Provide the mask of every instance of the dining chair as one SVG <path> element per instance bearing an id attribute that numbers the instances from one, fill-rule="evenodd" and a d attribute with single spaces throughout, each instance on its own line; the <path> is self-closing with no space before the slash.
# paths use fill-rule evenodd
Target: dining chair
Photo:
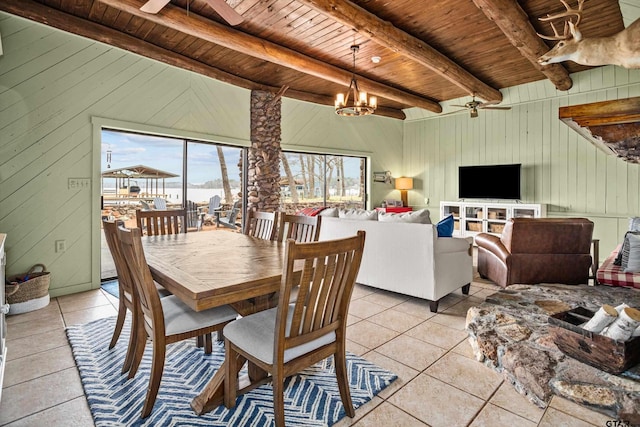
<path id="1" fill-rule="evenodd" d="M 277 229 L 277 212 L 265 212 L 249 210 L 246 216 L 245 225 L 243 230 L 245 234 L 258 238 L 266 240 L 275 240 Z"/>
<path id="2" fill-rule="evenodd" d="M 348 416 L 353 417 L 355 413 L 351 399 L 346 363 L 345 340 L 349 302 L 360 265 L 365 241 L 365 231 L 358 231 L 357 235 L 343 239 L 299 244 L 290 238 L 286 244 L 285 257 L 277 307 L 246 316 L 230 323 L 224 329 L 226 348 L 226 369 L 224 385 L 224 403 L 227 408 L 235 406 L 238 384 L 237 369 L 246 359 L 265 374 L 270 373 L 273 386 L 274 414 L 277 427 L 284 427 L 284 382 L 287 377 L 330 356 L 334 356 L 335 371 L 342 402 Z M 290 293 L 294 287 L 299 287 L 298 298 L 290 304 Z M 302 274 L 294 270 L 294 265 L 303 264 Z"/>
<path id="3" fill-rule="evenodd" d="M 106 220 L 102 222 L 106 240 L 114 262 L 118 279 L 119 301 L 118 311 L 115 328 L 108 348 L 112 349 L 118 341 L 120 335 L 126 318 L 127 310 L 131 313 L 132 317 L 135 312 L 135 307 L 136 303 L 134 294 L 132 280 L 122 252 L 117 233 L 117 227 L 124 224 L 122 221 L 110 221 Z M 122 368 L 122 373 L 129 371 L 131 367 L 135 342 L 135 327 L 131 327 L 128 348 Z"/>
<path id="4" fill-rule="evenodd" d="M 310 242 L 317 241 L 319 236 L 321 221 L 322 217 L 318 216 L 290 215 L 291 214 L 280 213 L 277 242 L 283 242 L 287 239 L 293 239 L 297 242 Z"/>
<path id="5" fill-rule="evenodd" d="M 207 353 L 211 354 L 211 333 L 221 331 L 223 327 L 237 317 L 237 313 L 229 306 L 225 305 L 198 312 L 190 308 L 173 295 L 160 299 L 143 251 L 140 228 L 129 229 L 119 226 L 117 232 L 121 247 L 132 281 L 135 295 L 139 303 L 136 307 L 137 311 L 135 352 L 133 356 L 132 369 L 137 369 L 144 353 L 147 337 L 153 341 L 152 364 L 148 388 L 142 412 L 142 419 L 150 415 L 154 405 L 162 378 L 167 345 L 193 337 L 208 336 Z"/>
<path id="6" fill-rule="evenodd" d="M 147 235 L 161 235 L 187 233 L 187 215 L 185 209 L 160 210 L 144 211 L 136 209 L 136 219 L 137 227 L 145 231 Z"/>

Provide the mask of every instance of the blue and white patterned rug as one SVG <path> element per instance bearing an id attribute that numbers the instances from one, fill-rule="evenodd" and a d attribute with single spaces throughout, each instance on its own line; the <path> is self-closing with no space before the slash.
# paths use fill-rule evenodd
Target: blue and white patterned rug
<path id="1" fill-rule="evenodd" d="M 270 384 L 264 385 L 238 398 L 235 409 L 226 409 L 223 405 L 202 416 L 197 416 L 190 407 L 190 402 L 202 389 L 224 360 L 224 346 L 214 342 L 214 352 L 206 356 L 202 350 L 195 347 L 195 340 L 188 340 L 168 346 L 163 378 L 152 415 L 144 420 L 139 419 L 149 379 L 151 359 L 151 343 L 148 343 L 143 360 L 134 379 L 127 381 L 126 374 L 120 373 L 125 354 L 129 332 L 129 316 L 117 345 L 111 350 L 107 350 L 115 322 L 115 316 L 67 328 L 67 333 L 80 374 L 87 398 L 96 426 L 267 426 L 274 425 L 272 403 L 272 389 Z M 289 379 L 285 390 L 285 418 L 288 426 L 330 426 L 345 416 L 334 374 L 333 359 L 329 358 Z M 396 375 L 377 366 L 355 355 L 348 353 L 347 366 L 350 378 L 352 400 L 356 408 L 360 407 L 396 379 Z"/>

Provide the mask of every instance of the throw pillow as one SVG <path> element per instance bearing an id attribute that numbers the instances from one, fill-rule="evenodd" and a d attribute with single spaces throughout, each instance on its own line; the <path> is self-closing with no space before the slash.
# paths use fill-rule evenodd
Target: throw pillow
<path id="1" fill-rule="evenodd" d="M 625 233 L 622 245 L 615 260 L 614 261 L 614 265 L 621 266 L 624 270 L 627 266 L 629 255 L 629 235 L 640 235 L 640 231 L 629 231 Z"/>
<path id="2" fill-rule="evenodd" d="M 629 234 L 629 249 L 628 262 L 626 267 L 624 270 L 625 273 L 636 273 L 640 272 L 640 235 L 634 234 Z"/>
<path id="3" fill-rule="evenodd" d="M 304 208 L 296 212 L 296 215 L 311 216 L 316 216 L 324 210 L 327 208 L 323 206 L 324 207 L 310 207 Z"/>
<path id="4" fill-rule="evenodd" d="M 334 208 L 327 208 L 322 211 L 318 214 L 319 216 L 338 217 L 338 208 L 332 207 Z"/>
<path id="5" fill-rule="evenodd" d="M 454 219 L 453 214 L 451 214 L 439 221 L 436 226 L 438 234 L 438 237 L 452 237 L 454 229 Z"/>
<path id="6" fill-rule="evenodd" d="M 340 209 L 338 212 L 338 217 L 341 218 L 348 219 L 371 220 L 378 220 L 378 212 L 375 210 L 352 209 Z"/>
<path id="7" fill-rule="evenodd" d="M 378 215 L 378 221 L 385 222 L 417 223 L 424 224 L 431 224 L 430 213 L 428 209 L 423 209 L 413 212 L 409 212 L 398 214 L 380 212 Z"/>
<path id="8" fill-rule="evenodd" d="M 631 231 L 640 231 L 640 217 L 632 217 L 630 218 L 629 219 L 629 225 L 628 230 Z"/>

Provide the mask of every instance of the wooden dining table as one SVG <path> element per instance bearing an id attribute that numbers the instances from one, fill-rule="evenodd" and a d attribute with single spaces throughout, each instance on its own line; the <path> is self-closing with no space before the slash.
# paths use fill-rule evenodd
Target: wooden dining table
<path id="1" fill-rule="evenodd" d="M 159 236 L 147 236 L 142 239 L 146 258 L 154 280 L 172 293 L 194 310 L 199 311 L 222 305 L 229 304 L 240 314 L 244 316 L 273 307 L 277 305 L 284 258 L 284 243 L 262 240 L 231 231 L 211 231 Z M 211 410 L 223 403 L 226 360 L 199 395 L 194 398 L 191 404 L 192 409 L 199 415 Z M 249 366 L 249 375 L 252 380 L 263 380 L 265 375 L 254 366 Z"/>

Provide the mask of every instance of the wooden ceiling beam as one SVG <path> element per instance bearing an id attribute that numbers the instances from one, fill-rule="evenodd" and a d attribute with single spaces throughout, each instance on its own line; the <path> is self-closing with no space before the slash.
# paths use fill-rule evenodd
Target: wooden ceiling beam
<path id="1" fill-rule="evenodd" d="M 361 34 L 373 40 L 377 43 L 403 55 L 425 66 L 452 83 L 468 92 L 470 96 L 474 95 L 490 103 L 498 103 L 502 101 L 502 95 L 500 91 L 483 82 L 447 57 L 423 41 L 401 30 L 364 9 L 349 1 L 343 0 L 297 0 L 300 2 L 328 16 L 346 26 L 353 28 Z"/>
<path id="2" fill-rule="evenodd" d="M 157 14 L 148 14 L 138 10 L 142 2 L 135 0 L 98 0 L 106 5 L 163 26 L 257 58 L 283 66 L 348 87 L 352 76 L 351 72 L 307 56 L 290 49 L 207 19 L 192 13 L 188 15 L 181 9 L 170 4 L 166 6 Z M 422 108 L 437 113 L 442 111 L 440 104 L 430 99 L 409 93 L 361 76 L 357 76 L 359 87 L 372 94 L 401 103 Z"/>
<path id="3" fill-rule="evenodd" d="M 173 66 L 200 74 L 227 83 L 250 90 L 260 90 L 278 92 L 279 88 L 261 84 L 245 79 L 160 47 L 113 29 L 69 14 L 30 0 L 1 0 L 0 7 L 2 11 L 94 40 Z M 290 89 L 286 92 L 285 97 L 314 103 L 333 106 L 334 101 L 331 97 Z M 407 117 L 402 110 L 383 107 L 379 107 L 373 114 L 403 120 Z"/>
<path id="4" fill-rule="evenodd" d="M 493 21 L 509 40 L 531 64 L 551 81 L 557 89 L 566 91 L 572 87 L 573 83 L 568 71 L 561 64 L 553 64 L 542 66 L 537 62 L 538 58 L 550 49 L 537 34 L 529 19 L 529 17 L 519 5 L 517 1 L 511 0 L 473 0 L 475 4 L 489 19 Z"/>

